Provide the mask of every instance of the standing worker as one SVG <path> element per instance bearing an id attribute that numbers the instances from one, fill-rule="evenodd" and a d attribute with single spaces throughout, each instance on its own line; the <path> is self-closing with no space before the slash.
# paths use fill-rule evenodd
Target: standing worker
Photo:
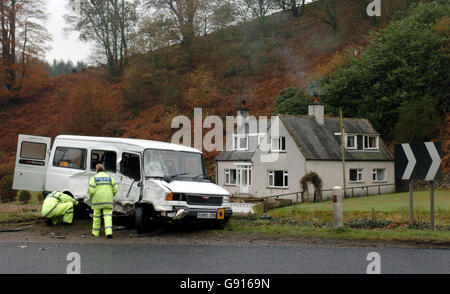
<path id="1" fill-rule="evenodd" d="M 92 201 L 93 215 L 93 222 L 92 235 L 96 237 L 100 237 L 101 221 L 102 211 L 103 213 L 106 238 L 112 238 L 113 232 L 112 216 L 113 210 L 113 198 L 118 190 L 118 186 L 113 178 L 105 172 L 105 167 L 101 164 L 97 164 L 96 169 L 97 173 L 95 176 L 91 177 L 88 190 L 89 195 Z"/>
<path id="2" fill-rule="evenodd" d="M 47 225 L 57 224 L 62 218 L 63 224 L 72 224 L 73 218 L 73 211 L 74 206 L 78 205 L 78 201 L 77 201 L 70 196 L 61 192 L 55 191 L 50 194 L 46 197 L 42 207 L 42 215 L 46 220 Z"/>

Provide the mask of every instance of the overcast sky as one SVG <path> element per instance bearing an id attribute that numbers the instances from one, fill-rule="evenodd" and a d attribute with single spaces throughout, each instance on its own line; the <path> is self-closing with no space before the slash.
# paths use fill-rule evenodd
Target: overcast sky
<path id="1" fill-rule="evenodd" d="M 90 51 L 90 45 L 78 40 L 78 33 L 72 33 L 66 36 L 63 30 L 65 23 L 63 17 L 67 12 L 67 6 L 68 0 L 47 0 L 47 10 L 49 14 L 49 20 L 48 18 L 47 29 L 54 39 L 49 45 L 53 48 L 47 52 L 46 57 L 47 61 L 51 62 L 55 59 L 59 60 L 61 59 L 66 61 L 71 60 L 75 62 L 82 60 L 86 62 Z"/>

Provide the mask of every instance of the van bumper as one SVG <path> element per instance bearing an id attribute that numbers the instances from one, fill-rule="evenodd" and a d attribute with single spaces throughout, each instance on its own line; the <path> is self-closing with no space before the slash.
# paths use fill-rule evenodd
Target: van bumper
<path id="1" fill-rule="evenodd" d="M 232 208 L 221 208 L 224 210 L 224 214 L 223 218 L 218 218 L 218 209 L 198 208 L 176 207 L 178 213 L 176 217 L 174 217 L 174 221 L 181 222 L 202 222 L 223 223 L 227 223 L 230 218 L 232 214 Z M 206 213 L 211 215 L 214 214 L 216 218 L 202 218 L 198 215 L 203 213 L 204 214 Z"/>

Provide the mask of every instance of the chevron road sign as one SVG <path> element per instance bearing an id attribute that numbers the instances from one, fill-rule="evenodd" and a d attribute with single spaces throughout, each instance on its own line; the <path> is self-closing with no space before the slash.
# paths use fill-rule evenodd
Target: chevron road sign
<path id="1" fill-rule="evenodd" d="M 395 179 L 409 180 L 409 196 L 410 226 L 413 226 L 414 222 L 413 205 L 413 180 L 424 180 L 429 182 L 430 190 L 430 229 L 434 230 L 434 180 L 442 178 L 441 166 L 442 158 L 442 146 L 441 142 L 427 142 L 425 143 L 414 143 L 400 144 L 395 146 Z"/>
<path id="2" fill-rule="evenodd" d="M 408 180 L 420 180 L 433 181 L 442 177 L 441 170 L 442 146 L 441 142 L 427 142 L 425 143 L 415 143 L 399 144 L 395 146 L 395 176 L 397 179 Z"/>

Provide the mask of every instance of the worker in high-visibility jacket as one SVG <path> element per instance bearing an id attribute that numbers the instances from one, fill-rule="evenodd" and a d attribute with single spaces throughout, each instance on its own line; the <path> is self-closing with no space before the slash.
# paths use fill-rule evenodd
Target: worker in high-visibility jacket
<path id="1" fill-rule="evenodd" d="M 55 191 L 48 195 L 45 199 L 43 204 L 41 213 L 44 218 L 46 218 L 46 222 L 48 225 L 60 223 L 58 222 L 62 219 L 65 224 L 72 224 L 73 218 L 74 206 L 78 205 L 78 201 L 68 195 L 61 192 Z"/>
<path id="2" fill-rule="evenodd" d="M 103 214 L 105 229 L 105 234 L 108 238 L 112 238 L 113 232 L 112 214 L 113 212 L 113 199 L 118 190 L 118 186 L 113 178 L 105 172 L 105 168 L 102 164 L 98 164 L 96 167 L 97 174 L 90 178 L 88 193 L 91 199 L 93 211 L 93 220 L 92 235 L 96 237 L 100 236 L 102 212 Z"/>

